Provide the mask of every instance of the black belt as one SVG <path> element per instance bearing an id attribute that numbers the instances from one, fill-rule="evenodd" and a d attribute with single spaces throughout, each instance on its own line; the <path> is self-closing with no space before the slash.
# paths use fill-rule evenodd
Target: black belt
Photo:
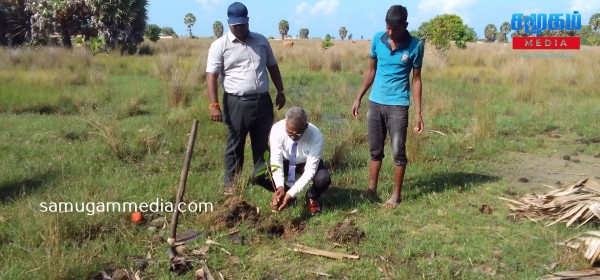
<path id="1" fill-rule="evenodd" d="M 263 93 L 246 94 L 242 95 L 235 95 L 227 93 L 230 96 L 234 98 L 236 98 L 243 101 L 250 101 L 257 100 L 264 97 L 268 97 L 269 95 L 268 91 Z"/>

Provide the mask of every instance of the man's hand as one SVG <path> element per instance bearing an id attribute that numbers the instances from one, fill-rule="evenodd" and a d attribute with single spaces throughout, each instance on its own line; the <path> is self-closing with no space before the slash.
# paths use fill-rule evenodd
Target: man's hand
<path id="1" fill-rule="evenodd" d="M 285 187 L 281 186 L 277 188 L 272 197 L 271 207 L 275 210 L 277 210 L 282 202 L 283 202 L 285 194 L 284 188 Z"/>
<path id="2" fill-rule="evenodd" d="M 210 107 L 209 110 L 210 116 L 212 121 L 217 122 L 222 122 L 222 113 L 219 107 Z"/>
<path id="3" fill-rule="evenodd" d="M 362 102 L 358 99 L 353 103 L 352 110 L 352 114 L 354 118 L 357 118 L 360 113 L 359 114 L 359 110 L 361 103 Z"/>
<path id="4" fill-rule="evenodd" d="M 419 113 L 420 114 L 416 114 L 416 117 L 415 122 L 416 120 L 415 126 L 413 130 L 415 132 L 420 133 L 424 130 L 424 126 L 421 114 Z"/>
<path id="5" fill-rule="evenodd" d="M 283 92 L 278 92 L 276 98 L 276 102 L 277 108 L 278 110 L 282 109 L 286 102 L 286 98 Z"/>
<path id="6" fill-rule="evenodd" d="M 288 204 L 292 199 L 291 195 L 287 194 L 286 193 L 281 204 L 277 210 L 278 211 L 280 211 L 284 209 L 288 206 Z"/>

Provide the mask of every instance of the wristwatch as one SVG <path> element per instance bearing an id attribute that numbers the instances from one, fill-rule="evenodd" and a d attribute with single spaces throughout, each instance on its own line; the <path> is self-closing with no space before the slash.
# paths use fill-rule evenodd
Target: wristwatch
<path id="1" fill-rule="evenodd" d="M 285 94 L 284 90 L 280 90 L 282 91 L 278 91 L 278 94 Z"/>

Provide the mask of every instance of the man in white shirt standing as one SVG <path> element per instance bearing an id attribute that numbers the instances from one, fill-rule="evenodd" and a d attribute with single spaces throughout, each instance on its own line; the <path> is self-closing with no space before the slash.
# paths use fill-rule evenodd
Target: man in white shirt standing
<path id="1" fill-rule="evenodd" d="M 313 184 L 306 192 L 306 204 L 311 215 L 320 212 L 320 206 L 317 200 L 320 196 L 331 185 L 331 178 L 322 160 L 324 141 L 323 136 L 317 127 L 309 123 L 307 115 L 304 109 L 297 107 L 292 107 L 286 113 L 285 119 L 274 124 L 271 130 L 269 138 L 270 152 L 270 165 L 279 167 L 273 173 L 273 183 L 266 176 L 256 176 L 265 166 L 257 166 L 253 175 L 253 182 L 273 192 L 271 207 L 275 210 L 280 211 L 287 207 L 300 192 L 304 190 L 311 180 Z"/>
<path id="2" fill-rule="evenodd" d="M 286 101 L 282 79 L 275 56 L 267 39 L 263 35 L 249 31 L 249 20 L 247 7 L 243 3 L 235 2 L 229 6 L 227 14 L 230 32 L 212 43 L 208 52 L 206 72 L 207 72 L 207 90 L 210 103 L 209 108 L 211 120 L 217 122 L 223 122 L 227 124 L 228 132 L 224 160 L 225 164 L 224 185 L 224 195 L 230 195 L 243 167 L 245 142 L 248 134 L 250 135 L 253 165 L 264 165 L 262 161 L 264 152 L 268 150 L 268 134 L 274 119 L 273 103 L 269 91 L 269 74 L 277 91 L 275 102 L 279 110 L 284 106 Z M 218 97 L 218 79 L 220 75 L 224 92 L 222 111 Z"/>

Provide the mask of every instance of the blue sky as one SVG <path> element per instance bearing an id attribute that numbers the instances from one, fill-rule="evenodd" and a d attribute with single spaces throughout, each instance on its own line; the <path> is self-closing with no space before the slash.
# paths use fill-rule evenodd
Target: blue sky
<path id="1" fill-rule="evenodd" d="M 447 13 L 460 15 L 467 25 L 474 28 L 481 39 L 485 25 L 492 23 L 499 27 L 505 21 L 510 22 L 512 13 L 571 13 L 576 10 L 582 14 L 582 24 L 588 24 L 590 16 L 595 13 L 600 13 L 600 0 L 419 0 L 397 1 L 375 0 L 366 1 L 360 0 L 251 0 L 241 2 L 248 6 L 250 21 L 250 30 L 268 36 L 279 36 L 277 25 L 283 18 L 290 23 L 289 35 L 296 36 L 300 28 L 309 28 L 309 37 L 323 37 L 327 34 L 339 38 L 338 31 L 341 26 L 347 27 L 348 34 L 353 34 L 353 39 L 370 39 L 377 31 L 383 31 L 386 12 L 390 5 L 401 4 L 408 8 L 409 30 L 416 30 L 422 22 L 426 22 L 437 15 Z M 187 35 L 187 29 L 183 21 L 185 14 L 193 13 L 197 20 L 192 28 L 193 36 L 212 36 L 212 24 L 217 20 L 223 23 L 227 33 L 227 7 L 235 0 L 149 0 L 148 16 L 150 24 L 156 24 L 161 27 L 172 27 L 178 35 Z"/>

